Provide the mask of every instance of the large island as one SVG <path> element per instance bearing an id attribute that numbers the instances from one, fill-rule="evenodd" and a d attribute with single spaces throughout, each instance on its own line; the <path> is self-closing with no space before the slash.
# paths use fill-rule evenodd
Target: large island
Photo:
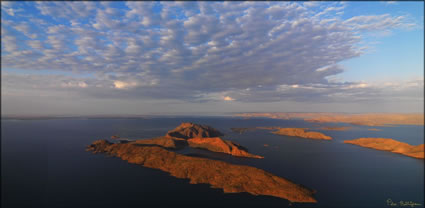
<path id="1" fill-rule="evenodd" d="M 246 192 L 255 195 L 266 195 L 278 197 L 294 202 L 308 202 L 312 203 L 316 202 L 313 196 L 315 191 L 290 181 L 257 168 L 243 165 L 236 165 L 221 161 L 204 158 L 188 156 L 174 152 L 171 150 L 187 145 L 199 148 L 204 148 L 213 151 L 221 152 L 223 143 L 231 150 L 229 154 L 233 153 L 239 156 L 246 154 L 250 154 L 241 146 L 230 141 L 224 140 L 216 136 L 223 135 L 210 127 L 189 123 L 184 123 L 166 134 L 166 136 L 152 139 L 131 141 L 123 143 L 112 143 L 106 140 L 97 140 L 87 147 L 87 151 L 95 153 L 104 153 L 118 157 L 131 163 L 140 165 L 146 167 L 158 169 L 170 173 L 173 177 L 190 179 L 190 183 L 194 184 L 203 183 L 210 184 L 214 188 L 221 188 L 226 193 Z M 213 138 L 201 136 L 215 136 Z"/>

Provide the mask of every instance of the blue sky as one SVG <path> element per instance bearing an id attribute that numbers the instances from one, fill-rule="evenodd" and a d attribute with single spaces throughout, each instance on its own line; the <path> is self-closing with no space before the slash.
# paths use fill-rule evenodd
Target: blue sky
<path id="1" fill-rule="evenodd" d="M 278 111 L 285 112 L 294 111 L 317 112 L 329 111 L 344 112 L 423 112 L 424 43 L 423 2 L 87 2 L 8 2 L 2 1 L 2 114 L 164 114 L 223 113 L 247 111 L 252 112 Z"/>
<path id="2" fill-rule="evenodd" d="M 374 50 L 360 57 L 349 60 L 344 63 L 347 68 L 346 73 L 343 74 L 344 80 L 360 81 L 365 80 L 371 81 L 376 80 L 389 80 L 406 79 L 418 76 L 423 76 L 423 72 L 424 64 L 423 60 L 424 54 L 424 46 L 423 39 L 424 35 L 423 28 L 423 2 L 395 2 L 389 4 L 385 2 L 350 2 L 353 11 L 353 15 L 361 13 L 366 14 L 383 14 L 387 13 L 397 15 L 403 15 L 409 17 L 412 22 L 416 22 L 418 29 L 392 31 L 391 34 L 366 37 L 370 42 L 376 42 L 373 46 Z M 348 11 L 346 13 L 352 13 Z"/>

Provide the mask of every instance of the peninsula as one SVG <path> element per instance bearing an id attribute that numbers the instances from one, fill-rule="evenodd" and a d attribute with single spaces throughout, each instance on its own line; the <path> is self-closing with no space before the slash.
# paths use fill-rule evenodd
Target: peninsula
<path id="1" fill-rule="evenodd" d="M 352 144 L 373 149 L 387 151 L 404 155 L 416 158 L 423 159 L 424 159 L 424 144 L 418 145 L 416 146 L 394 140 L 395 139 L 383 138 L 357 138 L 359 139 L 349 140 L 345 140 L 344 143 Z"/>

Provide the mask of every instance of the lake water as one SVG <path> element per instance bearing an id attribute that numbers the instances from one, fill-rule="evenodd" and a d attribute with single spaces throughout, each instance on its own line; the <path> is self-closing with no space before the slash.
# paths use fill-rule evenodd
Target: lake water
<path id="1" fill-rule="evenodd" d="M 375 127 L 382 131 L 370 131 L 368 126 L 357 126 L 347 131 L 335 131 L 317 130 L 335 138 L 330 141 L 312 140 L 271 134 L 268 130 L 247 131 L 241 134 L 230 131 L 230 127 L 246 127 L 269 126 L 318 128 L 318 124 L 305 122 L 300 120 L 250 119 L 227 117 L 172 117 L 166 118 L 132 119 L 61 119 L 39 120 L 15 120 L 3 119 L 1 125 L 1 165 L 2 207 L 168 207 L 332 207 L 389 207 L 386 200 L 390 199 L 395 202 L 411 201 L 422 205 L 414 207 L 424 207 L 424 160 L 417 159 L 384 151 L 380 151 L 343 143 L 344 140 L 366 137 L 382 137 L 391 138 L 414 145 L 422 144 L 424 139 L 424 126 Z M 187 179 L 177 179 L 164 172 L 139 166 L 102 154 L 93 154 L 84 150 L 86 146 L 97 139 L 108 138 L 113 135 L 130 138 L 149 138 L 163 135 L 177 126 L 182 122 L 191 122 L 209 125 L 225 133 L 225 138 L 236 142 L 248 148 L 251 153 L 264 156 L 264 159 L 237 158 L 222 154 L 196 149 L 185 149 L 180 152 L 187 154 L 194 154 L 235 163 L 254 166 L 308 187 L 317 191 L 315 196 L 318 204 L 290 204 L 284 199 L 265 196 L 253 196 L 246 193 L 224 194 L 221 189 L 212 189 L 206 184 L 189 184 Z M 345 124 L 319 124 L 323 126 L 348 126 Z"/>

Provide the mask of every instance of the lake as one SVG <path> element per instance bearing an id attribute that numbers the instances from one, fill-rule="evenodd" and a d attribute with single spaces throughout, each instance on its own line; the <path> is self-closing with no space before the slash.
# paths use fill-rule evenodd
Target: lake
<path id="1" fill-rule="evenodd" d="M 234 117 L 165 117 L 130 119 L 88 119 L 82 118 L 27 120 L 2 119 L 1 128 L 1 165 L 2 207 L 175 207 L 347 207 L 390 207 L 387 203 L 388 198 L 395 202 L 404 201 L 411 201 L 422 205 L 414 207 L 424 207 L 424 160 L 343 143 L 344 140 L 366 137 L 378 137 L 391 138 L 414 145 L 422 144 L 424 140 L 424 126 L 373 127 L 356 126 L 346 131 L 320 130 L 318 126 L 352 126 L 348 124 L 322 124 L 310 123 L 300 120 L 282 120 L 263 118 L 246 119 Z M 207 184 L 189 184 L 187 179 L 177 179 L 162 171 L 139 166 L 102 154 L 94 154 L 85 151 L 85 147 L 94 141 L 116 135 L 132 139 L 157 137 L 178 126 L 182 122 L 191 122 L 213 126 L 225 134 L 225 138 L 236 142 L 247 148 L 251 153 L 264 156 L 264 159 L 239 158 L 198 149 L 182 149 L 180 153 L 196 155 L 225 161 L 236 164 L 243 164 L 256 167 L 316 190 L 317 204 L 291 204 L 280 198 L 265 196 L 254 196 L 246 193 L 224 194 L 222 190 L 210 188 Z M 269 130 L 258 130 L 239 133 L 230 131 L 231 127 L 257 127 L 259 126 L 307 127 L 333 137 L 332 141 L 305 139 L 271 134 Z M 372 127 L 382 131 L 369 131 Z"/>

